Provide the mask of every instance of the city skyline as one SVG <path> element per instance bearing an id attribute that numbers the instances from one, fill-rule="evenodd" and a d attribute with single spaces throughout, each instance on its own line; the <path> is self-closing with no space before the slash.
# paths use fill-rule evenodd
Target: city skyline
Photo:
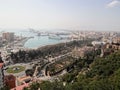
<path id="1" fill-rule="evenodd" d="M 5 1 L 0 0 L 0 28 L 27 28 L 32 27 L 30 28 L 45 29 L 61 29 L 80 30 L 103 30 L 101 31 L 107 30 L 114 31 L 119 31 L 120 27 L 119 25 L 120 23 L 120 0 L 98 0 L 100 1 L 92 0 L 51 0 L 50 1 L 46 0 L 4 0 Z"/>

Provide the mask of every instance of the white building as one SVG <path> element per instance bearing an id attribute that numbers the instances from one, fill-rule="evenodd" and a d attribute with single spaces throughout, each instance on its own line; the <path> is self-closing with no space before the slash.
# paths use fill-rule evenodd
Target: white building
<path id="1" fill-rule="evenodd" d="M 98 47 L 102 45 L 105 45 L 107 43 L 105 42 L 97 41 L 93 41 L 92 44 L 93 46 L 97 46 Z"/>

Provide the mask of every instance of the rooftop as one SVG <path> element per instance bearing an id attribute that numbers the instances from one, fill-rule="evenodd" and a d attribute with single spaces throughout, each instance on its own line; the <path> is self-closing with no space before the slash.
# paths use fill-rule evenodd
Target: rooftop
<path id="1" fill-rule="evenodd" d="M 24 88 L 29 86 L 29 84 L 25 83 L 25 84 L 18 86 L 10 90 L 23 90 Z"/>
<path id="2" fill-rule="evenodd" d="M 12 81 L 16 79 L 17 78 L 13 75 L 6 75 L 5 78 L 6 81 Z"/>
<path id="3" fill-rule="evenodd" d="M 29 76 L 22 76 L 24 77 L 19 77 L 18 80 L 19 82 L 23 82 L 29 80 L 31 80 L 31 77 Z"/>

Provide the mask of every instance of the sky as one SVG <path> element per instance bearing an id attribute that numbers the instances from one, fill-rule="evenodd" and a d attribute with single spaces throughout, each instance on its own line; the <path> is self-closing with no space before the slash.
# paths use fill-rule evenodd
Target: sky
<path id="1" fill-rule="evenodd" d="M 0 28 L 26 28 L 45 29 L 60 29 L 79 30 L 102 30 L 100 31 L 109 30 L 115 30 L 119 31 L 120 29 L 120 0 L 0 0 Z"/>

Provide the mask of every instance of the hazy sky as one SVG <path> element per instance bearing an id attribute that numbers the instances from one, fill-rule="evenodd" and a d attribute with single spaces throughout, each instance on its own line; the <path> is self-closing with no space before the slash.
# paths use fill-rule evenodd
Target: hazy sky
<path id="1" fill-rule="evenodd" d="M 29 28 L 29 27 L 33 28 L 37 28 L 44 29 L 42 28 L 51 29 L 56 29 L 54 28 L 61 29 L 67 29 L 90 30 L 120 30 L 120 0 L 0 0 L 0 28 Z"/>

